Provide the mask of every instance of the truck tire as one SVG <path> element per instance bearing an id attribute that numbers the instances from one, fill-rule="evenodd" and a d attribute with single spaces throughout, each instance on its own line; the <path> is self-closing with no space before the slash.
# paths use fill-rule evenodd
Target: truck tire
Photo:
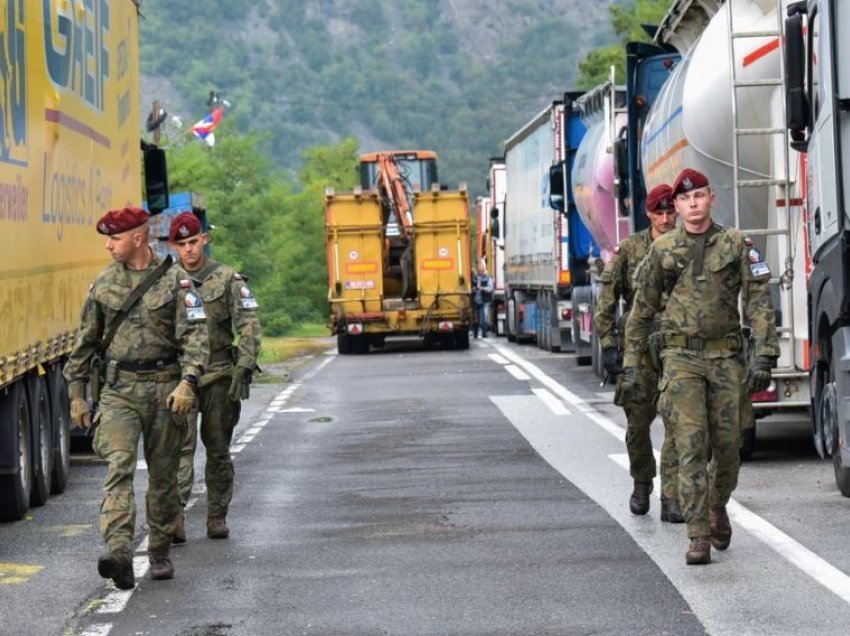
<path id="1" fill-rule="evenodd" d="M 52 367 L 47 376 L 48 387 L 50 399 L 50 415 L 53 443 L 53 466 L 51 486 L 51 494 L 61 494 L 66 489 L 70 471 L 70 428 L 69 401 L 66 384 L 62 374 L 61 366 L 57 364 Z"/>
<path id="2" fill-rule="evenodd" d="M 346 333 L 337 333 L 337 347 L 339 355 L 347 355 L 353 353 L 353 345 L 352 340 L 350 335 Z"/>
<path id="3" fill-rule="evenodd" d="M 28 380 L 27 384 L 29 403 L 29 411 L 31 423 L 32 461 L 33 478 L 31 491 L 30 504 L 34 506 L 43 506 L 49 497 L 52 483 L 53 457 L 53 438 L 51 425 L 49 397 L 46 383 L 43 376 L 33 375 Z"/>
<path id="4" fill-rule="evenodd" d="M 22 519 L 29 506 L 32 483 L 32 452 L 29 408 L 23 382 L 18 381 L 8 387 L 6 395 L 0 399 L 0 444 L 10 443 L 5 452 L 0 446 L 3 457 L 17 464 L 17 470 L 12 474 L 0 475 L 0 521 L 10 521 Z"/>
<path id="5" fill-rule="evenodd" d="M 836 484 L 843 497 L 850 497 L 850 469 L 842 464 L 838 409 L 838 402 L 835 385 L 835 375 L 836 371 L 834 359 L 830 357 L 828 368 L 828 375 L 823 378 L 823 388 L 820 401 L 820 415 L 819 419 L 824 431 L 824 443 L 826 451 L 831 454 Z"/>
<path id="6" fill-rule="evenodd" d="M 468 350 L 470 347 L 469 331 L 466 329 L 462 329 L 455 332 L 454 335 L 454 339 L 455 347 L 459 350 Z"/>
<path id="7" fill-rule="evenodd" d="M 353 353 L 358 354 L 367 354 L 369 351 L 369 342 L 367 334 L 360 334 L 355 336 L 349 336 L 352 343 L 352 347 Z"/>

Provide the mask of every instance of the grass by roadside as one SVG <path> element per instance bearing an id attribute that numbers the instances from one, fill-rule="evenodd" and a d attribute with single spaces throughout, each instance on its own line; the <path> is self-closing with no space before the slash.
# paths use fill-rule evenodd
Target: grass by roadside
<path id="1" fill-rule="evenodd" d="M 289 370 L 297 366 L 300 360 L 305 359 L 311 355 L 320 354 L 331 347 L 331 340 L 327 328 L 323 325 L 305 325 L 293 331 L 291 335 L 279 337 L 263 337 L 259 363 L 264 372 L 255 378 L 255 382 L 268 383 L 286 381 Z"/>

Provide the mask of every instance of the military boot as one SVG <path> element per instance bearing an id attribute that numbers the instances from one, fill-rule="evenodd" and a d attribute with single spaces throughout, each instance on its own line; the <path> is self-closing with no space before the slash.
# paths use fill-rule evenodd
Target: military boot
<path id="1" fill-rule="evenodd" d="M 151 580 L 167 580 L 174 578 L 174 567 L 170 558 L 168 548 L 161 548 L 157 549 L 149 548 L 149 557 Z"/>
<path id="2" fill-rule="evenodd" d="M 686 553 L 686 562 L 688 565 L 701 564 L 709 564 L 711 561 L 711 542 L 709 536 L 701 536 L 691 538 L 689 547 Z"/>
<path id="3" fill-rule="evenodd" d="M 103 578 L 112 579 L 117 588 L 126 590 L 134 588 L 135 584 L 133 565 L 133 555 L 132 550 L 128 544 L 114 550 L 103 553 L 98 560 L 98 572 Z"/>
<path id="4" fill-rule="evenodd" d="M 713 547 L 721 551 L 727 549 L 731 541 L 732 531 L 731 524 L 725 506 L 711 506 L 709 509 L 709 517 L 711 542 Z"/>
<path id="5" fill-rule="evenodd" d="M 660 517 L 662 522 L 675 523 L 684 523 L 684 518 L 679 503 L 678 498 L 669 498 L 661 497 L 661 513 Z"/>
<path id="6" fill-rule="evenodd" d="M 184 544 L 187 540 L 185 525 L 184 513 L 181 511 L 178 515 L 175 524 L 174 530 L 172 536 L 172 544 Z"/>
<path id="7" fill-rule="evenodd" d="M 225 539 L 229 537 L 229 529 L 226 524 L 225 517 L 221 516 L 222 517 L 209 517 L 207 520 L 207 537 L 215 539 Z"/>
<path id="8" fill-rule="evenodd" d="M 634 481 L 634 488 L 629 500 L 629 506 L 632 513 L 636 515 L 646 515 L 650 508 L 650 494 L 653 490 L 653 481 L 645 482 Z"/>

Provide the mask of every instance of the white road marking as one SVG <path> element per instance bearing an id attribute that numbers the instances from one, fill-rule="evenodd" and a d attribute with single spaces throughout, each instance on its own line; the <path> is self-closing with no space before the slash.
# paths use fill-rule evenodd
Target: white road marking
<path id="1" fill-rule="evenodd" d="M 770 549 L 784 561 L 846 603 L 850 605 L 850 577 L 774 526 L 733 499 L 726 507 L 734 528 L 744 530 Z M 645 547 L 642 540 L 645 536 L 634 532 L 634 518 L 622 517 L 623 502 L 610 504 L 604 491 L 596 495 L 588 491 L 596 485 L 576 474 L 578 469 L 574 458 L 571 466 L 565 456 L 573 444 L 562 444 L 565 432 L 561 426 L 549 433 L 549 437 L 530 424 L 526 412 L 522 418 L 509 418 L 543 457 L 561 473 L 609 511 L 611 515 Z M 496 349 L 506 358 L 522 368 L 600 428 L 619 440 L 624 442 L 625 430 L 594 409 L 531 363 L 505 347 L 496 345 Z M 685 568 L 680 554 L 674 576 L 667 565 L 666 558 L 647 551 L 687 597 L 688 584 L 686 579 L 679 585 L 681 569 Z M 688 601 L 695 607 L 704 604 L 711 594 L 704 589 Z M 714 630 L 706 623 L 710 633 L 720 633 L 725 627 Z M 736 536 L 738 548 L 743 542 L 740 531 Z M 715 557 L 722 560 L 725 554 L 714 551 Z M 764 624 L 759 629 L 767 629 L 768 625 Z M 541 439 L 531 439 L 541 434 Z"/>
<path id="2" fill-rule="evenodd" d="M 533 388 L 532 392 L 537 395 L 540 400 L 556 415 L 568 415 L 570 412 L 559 399 L 546 389 L 542 388 Z"/>
<path id="3" fill-rule="evenodd" d="M 490 353 L 492 354 L 488 354 L 489 358 L 498 364 L 503 365 L 508 364 L 508 360 L 502 356 L 498 354 Z"/>
<path id="4" fill-rule="evenodd" d="M 275 411 L 278 413 L 304 413 L 315 412 L 315 409 L 310 408 L 296 407 L 291 407 L 289 408 L 279 408 Z"/>
<path id="5" fill-rule="evenodd" d="M 504 367 L 505 371 L 506 370 L 515 378 L 519 380 L 529 380 L 530 378 L 527 374 L 520 369 L 517 365 L 509 364 Z"/>

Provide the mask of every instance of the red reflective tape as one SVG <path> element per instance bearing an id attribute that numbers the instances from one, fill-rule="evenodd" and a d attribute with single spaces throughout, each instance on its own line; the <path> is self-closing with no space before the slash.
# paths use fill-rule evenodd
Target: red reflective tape
<path id="1" fill-rule="evenodd" d="M 771 52 L 779 48 L 779 38 L 775 38 L 775 39 L 757 49 L 743 58 L 743 66 L 746 67 Z"/>

